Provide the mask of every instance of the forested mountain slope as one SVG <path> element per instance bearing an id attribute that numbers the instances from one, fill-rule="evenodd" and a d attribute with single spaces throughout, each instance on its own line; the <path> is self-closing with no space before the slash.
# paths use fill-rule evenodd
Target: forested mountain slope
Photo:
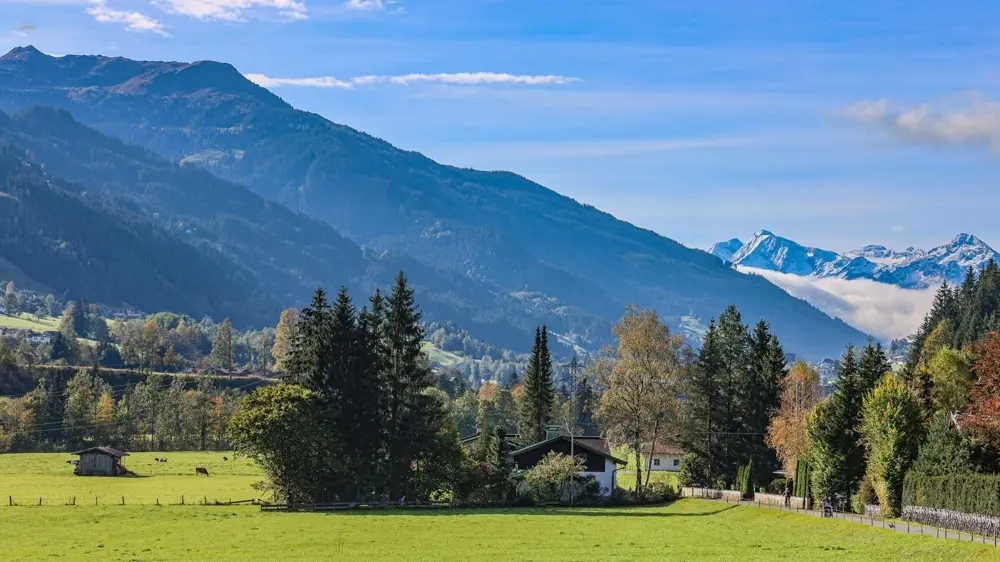
<path id="1" fill-rule="evenodd" d="M 736 273 L 711 255 L 637 227 L 508 172 L 484 172 L 446 166 L 320 116 L 296 110 L 266 90 L 249 82 L 232 66 L 215 62 L 161 63 L 92 56 L 49 57 L 29 47 L 15 49 L 0 59 L 0 107 L 14 109 L 32 105 L 52 105 L 67 108 L 82 122 L 177 160 L 203 165 L 222 177 L 246 184 L 257 193 L 329 223 L 357 242 L 409 255 L 430 267 L 495 290 L 504 307 L 479 306 L 483 314 L 505 316 L 522 325 L 528 316 L 545 318 L 557 332 L 573 334 L 592 344 L 607 336 L 607 327 L 628 301 L 655 308 L 677 326 L 686 315 L 706 321 L 734 302 L 750 321 L 766 317 L 788 349 L 809 357 L 836 356 L 849 340 L 859 344 L 866 336 L 760 278 Z"/>
<path id="2" fill-rule="evenodd" d="M 198 249 L 180 241 L 168 233 L 142 220 L 132 220 L 127 214 L 107 212 L 93 207 L 73 192 L 81 192 L 81 186 L 66 183 L 45 174 L 41 165 L 22 148 L 0 139 L 0 174 L 4 179 L 0 189 L 0 254 L 35 283 L 61 294 L 85 294 L 97 301 L 123 303 L 155 309 L 172 309 L 197 314 L 220 315 L 230 313 L 241 322 L 250 319 L 239 312 L 261 298 L 246 270 L 233 266 L 221 255 L 209 248 Z"/>
<path id="3" fill-rule="evenodd" d="M 242 284 L 253 289 L 256 297 L 240 301 L 240 307 L 217 306 L 203 310 L 157 304 L 149 298 L 128 301 L 149 310 L 171 309 L 196 315 L 210 313 L 218 319 L 227 315 L 243 323 L 258 326 L 274 323 L 280 308 L 305 304 L 316 286 L 347 286 L 359 294 L 367 294 L 376 286 L 387 286 L 398 270 L 404 269 L 419 289 L 429 319 L 457 320 L 508 346 L 520 343 L 522 333 L 499 315 L 491 317 L 482 310 L 501 310 L 503 305 L 488 287 L 445 272 L 435 271 L 401 254 L 367 252 L 335 231 L 331 226 L 266 200 L 239 185 L 222 180 L 195 166 L 180 166 L 139 147 L 106 136 L 75 121 L 67 111 L 48 108 L 28 108 L 8 116 L 0 113 L 0 140 L 26 149 L 52 177 L 77 178 L 79 182 L 61 184 L 61 189 L 76 194 L 74 199 L 111 217 L 142 225 L 180 244 L 217 257 L 225 271 L 239 272 Z M 125 297 L 112 294 L 100 297 L 108 302 Z M 48 276 L 59 278 L 63 269 L 53 268 Z M 540 319 L 529 317 L 521 319 L 527 327 Z M 135 291 L 144 291 L 141 279 L 135 281 Z M 146 258 L 156 261 L 160 256 L 153 252 Z M 98 300 L 88 293 L 79 295 Z"/>

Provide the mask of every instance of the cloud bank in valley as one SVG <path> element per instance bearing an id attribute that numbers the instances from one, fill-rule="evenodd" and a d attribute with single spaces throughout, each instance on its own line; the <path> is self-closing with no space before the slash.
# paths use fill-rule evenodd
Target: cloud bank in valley
<path id="1" fill-rule="evenodd" d="M 910 290 L 869 280 L 847 280 L 836 278 L 810 278 L 766 270 L 740 267 L 740 271 L 761 275 L 793 296 L 804 299 L 831 316 L 840 318 L 859 329 L 880 338 L 888 339 L 905 337 L 916 332 L 924 316 L 931 306 L 937 288 Z"/>

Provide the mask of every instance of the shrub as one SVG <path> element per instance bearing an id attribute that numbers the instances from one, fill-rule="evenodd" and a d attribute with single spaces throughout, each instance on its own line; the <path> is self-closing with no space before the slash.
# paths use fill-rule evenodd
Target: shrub
<path id="1" fill-rule="evenodd" d="M 551 502 L 560 501 L 566 493 L 570 481 L 576 479 L 576 475 L 584 470 L 583 460 L 576 457 L 550 451 L 537 465 L 525 474 L 525 482 L 528 491 L 537 502 Z"/>
<path id="2" fill-rule="evenodd" d="M 753 497 L 753 475 L 754 469 L 752 458 L 747 464 L 739 467 L 737 473 L 736 480 L 734 484 L 734 489 L 741 492 L 742 496 L 747 499 Z"/>
<path id="3" fill-rule="evenodd" d="M 679 491 L 667 482 L 658 481 L 656 482 L 651 482 L 646 489 L 646 499 L 653 503 L 667 502 L 676 500 L 679 496 Z"/>
<path id="4" fill-rule="evenodd" d="M 768 488 L 768 492 L 775 494 L 783 494 L 787 485 L 789 484 L 789 480 L 785 478 L 776 478 L 769 484 Z"/>
<path id="5" fill-rule="evenodd" d="M 687 453 L 682 458 L 678 480 L 681 487 L 707 487 L 711 486 L 711 482 L 709 465 L 706 459 L 694 453 Z"/>

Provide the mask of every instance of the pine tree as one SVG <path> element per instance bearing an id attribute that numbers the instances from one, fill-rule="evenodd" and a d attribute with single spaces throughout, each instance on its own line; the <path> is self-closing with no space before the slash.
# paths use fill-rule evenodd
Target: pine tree
<path id="1" fill-rule="evenodd" d="M 522 397 L 521 419 L 522 425 L 521 435 L 529 444 L 544 440 L 546 433 L 546 426 L 551 419 L 555 396 L 552 375 L 551 359 L 547 347 L 547 337 L 543 328 L 536 328 L 535 340 L 531 352 L 531 356 L 524 380 L 524 393 Z"/>
<path id="2" fill-rule="evenodd" d="M 863 350 L 861 359 L 858 366 L 860 379 L 864 389 L 864 393 L 870 392 L 882 379 L 887 374 L 892 372 L 892 367 L 885 352 L 882 347 L 880 342 L 870 340 Z"/>

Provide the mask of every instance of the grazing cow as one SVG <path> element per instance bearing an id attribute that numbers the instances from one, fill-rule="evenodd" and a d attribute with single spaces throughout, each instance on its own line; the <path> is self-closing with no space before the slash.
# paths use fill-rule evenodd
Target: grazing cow
<path id="1" fill-rule="evenodd" d="M 224 461 L 228 461 L 228 457 L 224 456 L 223 459 Z"/>
<path id="2" fill-rule="evenodd" d="M 210 476 L 206 468 L 202 467 L 196 467 L 196 475 L 203 474 L 206 476 Z"/>
<path id="3" fill-rule="evenodd" d="M 154 458 L 154 461 L 159 463 L 160 461 L 161 463 L 161 458 L 157 457 L 158 458 Z"/>
<path id="4" fill-rule="evenodd" d="M 73 461 L 72 460 L 68 460 L 67 459 L 66 464 L 73 464 Z"/>

